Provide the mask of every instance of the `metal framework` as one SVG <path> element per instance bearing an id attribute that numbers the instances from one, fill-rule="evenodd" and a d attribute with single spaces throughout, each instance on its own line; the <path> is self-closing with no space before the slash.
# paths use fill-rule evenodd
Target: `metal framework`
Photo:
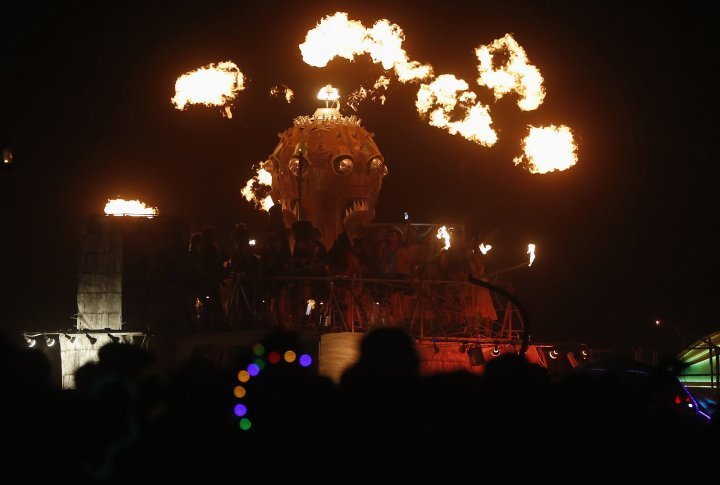
<path id="1" fill-rule="evenodd" d="M 526 316 L 508 290 L 485 282 L 477 282 L 413 279 L 409 280 L 343 277 L 251 277 L 235 276 L 230 296 L 224 308 L 230 328 L 237 330 L 244 328 L 274 326 L 324 332 L 365 332 L 377 327 L 392 326 L 403 328 L 415 338 L 466 339 L 482 342 L 500 342 L 519 341 L 525 334 Z M 196 311 L 193 318 L 202 319 L 202 313 Z"/>

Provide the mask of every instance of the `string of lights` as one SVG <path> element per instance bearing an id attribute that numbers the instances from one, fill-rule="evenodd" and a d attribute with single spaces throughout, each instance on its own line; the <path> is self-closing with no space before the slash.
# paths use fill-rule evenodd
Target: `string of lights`
<path id="1" fill-rule="evenodd" d="M 262 343 L 257 343 L 252 346 L 252 351 L 255 358 L 244 368 L 237 372 L 237 378 L 240 383 L 233 388 L 233 394 L 239 401 L 234 405 L 233 412 L 236 417 L 240 418 L 238 424 L 239 428 L 244 431 L 248 431 L 252 428 L 253 424 L 248 414 L 249 410 L 247 404 L 247 384 L 253 379 L 258 378 L 268 364 L 273 366 L 285 364 L 293 365 L 297 364 L 304 368 L 310 367 L 313 361 L 312 357 L 308 354 L 303 353 L 298 356 L 294 350 L 285 350 L 282 354 L 276 350 L 268 351 Z"/>

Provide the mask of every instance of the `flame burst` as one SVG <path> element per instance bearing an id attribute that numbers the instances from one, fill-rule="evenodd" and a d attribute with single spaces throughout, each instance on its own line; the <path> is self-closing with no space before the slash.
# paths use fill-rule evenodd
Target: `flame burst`
<path id="1" fill-rule="evenodd" d="M 363 86 L 361 86 L 350 94 L 346 103 L 353 111 L 357 111 L 360 103 L 367 98 L 369 98 L 373 101 L 379 101 L 381 105 L 384 105 L 386 101 L 386 94 L 384 94 L 388 89 L 390 82 L 390 78 L 381 75 L 375 82 L 372 89 L 367 89 Z"/>
<path id="2" fill-rule="evenodd" d="M 299 45 L 304 61 L 313 67 L 325 67 L 334 57 L 341 57 L 353 61 L 356 55 L 369 54 L 374 63 L 381 63 L 385 70 L 393 69 L 401 82 L 426 79 L 432 72 L 431 66 L 410 60 L 402 46 L 405 37 L 401 28 L 385 19 L 377 21 L 372 28 L 366 29 L 361 22 L 348 19 L 348 14 L 344 12 L 337 12 L 322 19 L 315 28 L 311 29 L 306 35 L 305 42 Z"/>
<path id="3" fill-rule="evenodd" d="M 520 109 L 527 111 L 537 109 L 544 99 L 545 93 L 542 85 L 543 79 L 538 68 L 528 63 L 528 59 L 524 49 L 520 46 L 510 34 L 506 34 L 503 38 L 497 39 L 491 44 L 478 47 L 475 52 L 479 62 L 478 69 L 479 77 L 477 81 L 479 85 L 488 87 L 493 90 L 496 100 L 501 98 L 512 90 L 522 97 L 518 102 Z M 495 69 L 493 65 L 493 57 L 499 53 L 506 53 L 507 59 L 505 65 Z"/>
<path id="4" fill-rule="evenodd" d="M 245 186 L 241 191 L 242 196 L 249 202 L 253 202 L 256 208 L 267 211 L 274 205 L 274 201 L 270 195 L 264 195 L 272 186 L 272 174 L 261 167 L 257 169 L 257 170 L 255 175 L 247 181 Z"/>
<path id="5" fill-rule="evenodd" d="M 294 98 L 294 91 L 290 88 L 284 85 L 280 85 L 278 86 L 274 86 L 270 91 L 270 95 L 276 97 L 284 97 L 287 103 L 291 103 Z"/>
<path id="6" fill-rule="evenodd" d="M 483 243 L 482 242 L 479 246 L 479 249 L 483 255 L 487 254 L 492 248 L 492 245 L 486 245 Z"/>
<path id="7" fill-rule="evenodd" d="M 208 65 L 182 75 L 177 80 L 175 86 L 176 94 L 171 100 L 177 109 L 182 110 L 189 104 L 203 104 L 207 106 L 223 106 L 228 119 L 232 117 L 230 105 L 240 91 L 244 90 L 244 76 L 237 66 L 233 62 L 227 61 Z"/>
<path id="8" fill-rule="evenodd" d="M 536 248 L 535 244 L 531 243 L 528 246 L 527 254 L 529 254 L 529 262 L 528 267 L 532 266 L 536 256 L 535 255 L 535 248 Z"/>
<path id="9" fill-rule="evenodd" d="M 146 217 L 151 218 L 158 215 L 157 208 L 149 207 L 144 203 L 138 200 L 109 199 L 104 209 L 104 213 L 107 215 L 118 216 L 123 216 Z"/>
<path id="10" fill-rule="evenodd" d="M 529 172 L 542 174 L 557 170 L 562 171 L 571 167 L 577 163 L 576 145 L 573 139 L 573 135 L 569 127 L 562 125 L 558 127 L 551 125 L 547 127 L 537 127 L 529 126 L 529 133 L 522 143 L 524 154 L 513 159 L 516 165 L 523 164 Z"/>
<path id="11" fill-rule="evenodd" d="M 448 250 L 451 246 L 451 236 L 446 227 L 447 226 L 443 226 L 438 229 L 436 236 L 439 239 L 443 239 L 444 241 L 444 250 Z"/>
<path id="12" fill-rule="evenodd" d="M 492 146 L 497 140 L 497 133 L 491 128 L 492 120 L 488 107 L 476 101 L 476 94 L 468 90 L 468 83 L 449 74 L 442 74 L 429 84 L 422 84 L 417 94 L 416 106 L 419 113 L 428 115 L 430 125 L 445 129 L 452 134 L 459 134 L 469 140 L 485 146 Z M 461 117 L 460 121 L 451 121 L 451 117 L 457 116 L 458 112 Z"/>

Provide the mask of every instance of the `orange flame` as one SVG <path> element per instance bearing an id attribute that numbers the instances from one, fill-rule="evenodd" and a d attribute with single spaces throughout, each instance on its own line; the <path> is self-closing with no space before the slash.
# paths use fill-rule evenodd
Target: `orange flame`
<path id="1" fill-rule="evenodd" d="M 390 78 L 381 75 L 375 82 L 372 89 L 367 89 L 362 85 L 348 96 L 347 105 L 356 112 L 361 101 L 362 101 L 369 97 L 372 101 L 379 101 L 381 105 L 384 105 L 386 100 L 386 95 L 381 93 L 387 91 L 390 82 Z"/>
<path id="2" fill-rule="evenodd" d="M 232 62 L 227 61 L 216 64 L 210 64 L 182 75 L 177 80 L 175 86 L 176 94 L 171 100 L 178 110 L 183 110 L 189 104 L 203 104 L 207 106 L 223 106 L 227 117 L 231 119 L 232 115 L 229 107 L 230 103 L 234 100 L 238 93 L 244 89 L 244 76 L 237 66 Z"/>
<path id="3" fill-rule="evenodd" d="M 537 109 L 544 99 L 545 92 L 542 86 L 543 79 L 537 67 L 528 63 L 528 59 L 524 49 L 520 46 L 510 34 L 506 34 L 503 38 L 497 39 L 489 46 L 483 45 L 477 48 L 475 52 L 479 62 L 478 69 L 479 77 L 477 81 L 479 85 L 486 86 L 494 91 L 495 98 L 499 99 L 512 90 L 522 97 L 518 102 L 520 109 L 527 111 Z M 492 66 L 494 54 L 507 51 L 507 60 L 505 65 L 496 69 Z"/>
<path id="4" fill-rule="evenodd" d="M 536 248 L 535 244 L 531 243 L 528 246 L 527 254 L 529 254 L 529 262 L 528 267 L 532 266 L 536 256 L 535 255 L 535 248 Z"/>
<path id="5" fill-rule="evenodd" d="M 571 167 L 577 163 L 576 145 L 573 139 L 573 135 L 569 127 L 562 125 L 558 127 L 551 125 L 547 127 L 537 127 L 529 126 L 529 134 L 522 142 L 524 154 L 513 159 L 515 165 L 524 164 L 529 172 L 542 174 L 557 170 L 562 171 Z"/>
<path id="6" fill-rule="evenodd" d="M 290 88 L 284 85 L 274 86 L 270 91 L 270 95 L 276 97 L 283 96 L 287 102 L 287 103 L 291 103 L 294 98 L 294 91 Z"/>
<path id="7" fill-rule="evenodd" d="M 444 248 L 442 249 L 448 250 L 451 246 L 451 236 L 446 227 L 447 226 L 443 226 L 438 229 L 436 236 L 439 239 L 443 239 L 444 241 Z M 452 228 L 449 229 L 452 230 Z"/>
<path id="8" fill-rule="evenodd" d="M 442 74 L 429 84 L 422 84 L 417 94 L 416 106 L 419 113 L 428 115 L 430 125 L 445 129 L 452 134 L 459 134 L 469 140 L 485 146 L 492 146 L 497 140 L 497 133 L 491 128 L 492 120 L 489 108 L 476 101 L 476 94 L 468 90 L 468 83 L 449 74 Z M 451 121 L 451 116 L 458 112 L 462 113 L 463 117 L 460 121 Z"/>
<path id="9" fill-rule="evenodd" d="M 137 200 L 109 199 L 104 209 L 104 213 L 107 215 L 118 216 L 125 216 L 144 217 L 151 218 L 158 215 L 157 208 L 149 207 L 144 203 Z"/>
<path id="10" fill-rule="evenodd" d="M 249 202 L 253 202 L 257 208 L 267 212 L 275 204 L 270 194 L 263 197 L 258 195 L 263 192 L 267 192 L 271 188 L 272 182 L 272 174 L 260 166 L 254 176 L 247 181 L 245 186 L 241 190 L 241 195 Z"/>
<path id="11" fill-rule="evenodd" d="M 482 242 L 479 246 L 479 248 L 480 250 L 483 255 L 487 254 L 492 248 L 492 245 L 486 245 L 483 243 Z"/>
<path id="12" fill-rule="evenodd" d="M 401 28 L 385 19 L 377 21 L 372 28 L 366 29 L 361 22 L 348 19 L 348 14 L 344 12 L 337 12 L 322 19 L 315 28 L 311 29 L 306 35 L 305 42 L 299 45 L 304 61 L 313 67 L 325 67 L 334 57 L 341 57 L 353 62 L 355 55 L 369 54 L 374 63 L 381 63 L 385 70 L 393 69 L 401 82 L 425 79 L 431 75 L 433 69 L 428 65 L 423 65 L 415 61 L 410 61 L 402 46 L 404 34 Z"/>

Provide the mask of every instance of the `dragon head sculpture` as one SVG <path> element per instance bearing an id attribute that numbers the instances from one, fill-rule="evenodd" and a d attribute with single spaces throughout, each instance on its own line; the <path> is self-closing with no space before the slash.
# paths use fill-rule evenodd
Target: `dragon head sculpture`
<path id="1" fill-rule="evenodd" d="M 375 216 L 375 208 L 384 176 L 388 173 L 383 157 L 373 139 L 373 135 L 362 127 L 359 118 L 342 116 L 337 108 L 318 108 L 313 116 L 302 116 L 295 119 L 292 127 L 279 134 L 280 141 L 262 167 L 272 174 L 272 189 L 270 193 L 274 201 L 282 205 L 284 222 L 288 226 L 298 220 L 308 220 L 321 231 L 323 243 L 329 248 L 338 234 L 345 230 L 352 236 L 361 225 L 371 222 Z"/>

